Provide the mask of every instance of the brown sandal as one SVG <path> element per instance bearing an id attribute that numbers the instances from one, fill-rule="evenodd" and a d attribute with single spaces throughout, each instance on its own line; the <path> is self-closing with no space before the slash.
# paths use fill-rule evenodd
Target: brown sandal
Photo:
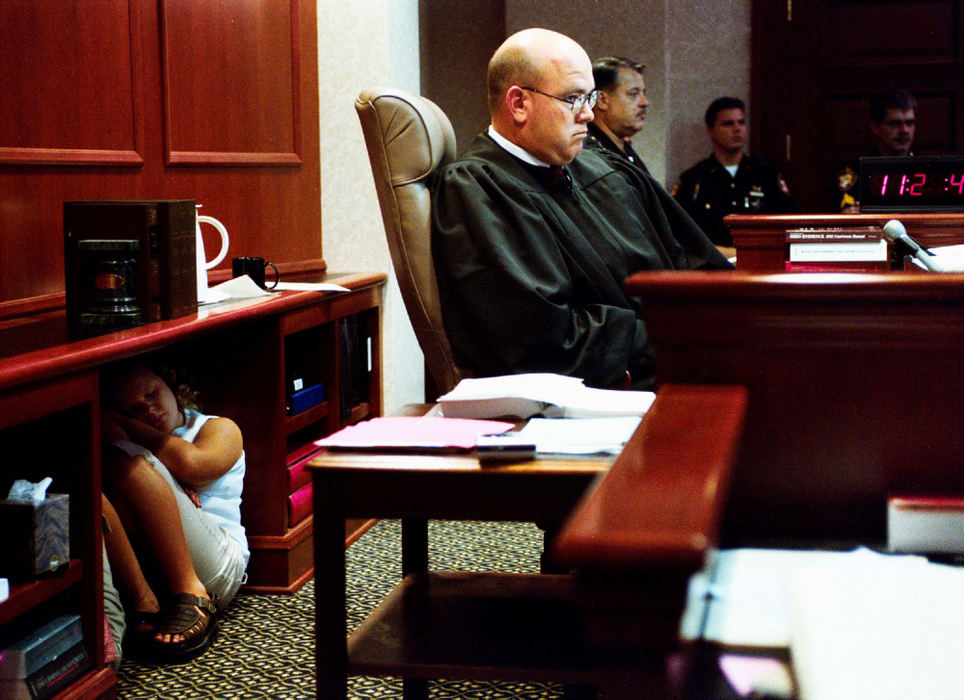
<path id="1" fill-rule="evenodd" d="M 164 635 L 181 635 L 185 638 L 179 642 L 164 643 L 155 640 L 153 645 L 159 662 L 180 662 L 192 659 L 204 652 L 216 636 L 218 630 L 217 605 L 212 599 L 188 594 L 179 594 L 171 599 L 165 612 L 164 621 L 157 633 Z"/>

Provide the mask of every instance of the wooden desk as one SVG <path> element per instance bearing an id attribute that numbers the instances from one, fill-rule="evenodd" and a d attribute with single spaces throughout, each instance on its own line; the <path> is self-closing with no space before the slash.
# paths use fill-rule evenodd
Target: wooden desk
<path id="1" fill-rule="evenodd" d="M 894 217 L 904 223 L 908 233 L 926 248 L 964 243 L 964 214 L 943 213 L 939 214 L 905 213 L 885 214 L 862 214 L 856 215 L 834 214 L 764 215 L 728 215 L 725 220 L 730 229 L 737 252 L 737 268 L 741 271 L 761 273 L 780 273 L 785 271 L 785 263 L 788 257 L 787 230 L 808 227 L 854 227 L 872 225 L 881 226 Z"/>
<path id="2" fill-rule="evenodd" d="M 560 524 L 591 481 L 610 465 L 611 459 L 562 461 L 546 459 L 483 469 L 474 455 L 382 455 L 328 451 L 311 462 L 314 471 L 315 569 L 325 575 L 316 577 L 316 668 L 318 697 L 345 698 L 347 674 L 394 675 L 410 679 L 449 678 L 520 680 L 584 683 L 590 681 L 593 669 L 581 640 L 570 576 L 490 574 L 428 574 L 427 519 L 526 521 Z M 402 583 L 346 642 L 344 518 L 402 518 Z"/>
<path id="3" fill-rule="evenodd" d="M 647 651 L 675 649 L 687 578 L 700 568 L 716 536 L 718 505 L 724 494 L 735 445 L 733 434 L 742 421 L 745 394 L 738 386 L 692 390 L 664 388 L 611 470 L 607 462 L 542 460 L 482 469 L 474 456 L 405 456 L 328 452 L 314 459 L 316 570 L 327 574 L 316 580 L 316 675 L 318 697 L 344 699 L 347 674 L 395 675 L 410 679 L 451 678 L 551 681 L 605 688 L 610 697 L 640 697 L 638 642 L 643 637 Z M 519 520 L 559 524 L 594 482 L 619 502 L 606 512 L 580 509 L 568 536 L 563 563 L 620 561 L 623 553 L 643 541 L 651 549 L 643 560 L 649 569 L 640 577 L 632 570 L 613 597 L 601 597 L 593 575 L 429 574 L 427 567 L 427 519 Z M 402 583 L 346 642 L 345 555 L 339 525 L 346 516 L 402 518 Z M 593 524 L 614 528 L 614 545 L 600 547 L 581 535 Z M 635 628 L 625 606 L 635 614 L 645 611 L 646 626 Z M 698 422 L 693 420 L 692 409 L 699 404 L 703 409 Z M 615 473 L 631 478 L 615 481 L 602 475 Z M 653 663 L 647 664 L 647 680 L 652 680 Z M 660 664 L 657 683 L 666 681 Z"/>
<path id="4" fill-rule="evenodd" d="M 101 556 L 99 375 L 101 367 L 131 356 L 163 350 L 168 357 L 181 358 L 197 380 L 205 410 L 232 417 L 241 427 L 248 461 L 241 517 L 250 543 L 249 588 L 278 591 L 294 590 L 312 575 L 311 515 L 292 523 L 289 508 L 288 455 L 302 445 L 328 434 L 348 422 L 380 414 L 380 303 L 384 274 L 352 274 L 327 277 L 351 289 L 350 293 L 284 292 L 263 300 L 234 302 L 203 309 L 196 314 L 87 339 L 69 337 L 63 312 L 0 322 L 0 451 L 4 456 L 0 488 L 5 495 L 14 479 L 54 478 L 50 491 L 70 493 L 71 562 L 66 574 L 13 585 L 10 598 L 0 604 L 0 641 L 29 630 L 57 611 L 79 611 L 94 669 L 71 686 L 69 692 L 91 698 L 112 693 L 115 677 L 104 665 L 102 562 Z M 285 415 L 286 370 L 297 364 L 326 385 L 326 401 L 295 416 Z M 353 328 L 372 341 L 372 366 L 369 372 L 366 357 L 352 359 L 362 364 L 363 387 L 340 385 L 347 360 L 339 351 L 341 337 Z"/>

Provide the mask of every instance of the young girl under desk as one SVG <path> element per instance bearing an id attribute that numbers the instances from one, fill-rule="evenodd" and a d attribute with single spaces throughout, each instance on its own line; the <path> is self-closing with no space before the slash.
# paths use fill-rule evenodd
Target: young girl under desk
<path id="1" fill-rule="evenodd" d="M 163 380 L 161 373 L 142 363 L 125 363 L 108 370 L 102 384 L 102 431 L 103 435 L 105 542 L 115 583 L 126 599 L 128 630 L 125 646 L 155 661 L 181 662 L 203 653 L 217 633 L 217 614 L 231 601 L 243 581 L 250 552 L 240 520 L 240 506 L 245 464 L 241 432 L 233 420 L 200 414 L 185 386 Z"/>

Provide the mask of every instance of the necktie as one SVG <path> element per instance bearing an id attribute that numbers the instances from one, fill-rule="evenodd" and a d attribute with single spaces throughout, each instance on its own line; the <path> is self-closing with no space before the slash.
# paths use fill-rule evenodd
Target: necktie
<path id="1" fill-rule="evenodd" d="M 561 188 L 572 191 L 572 180 L 567 170 L 558 165 L 554 165 L 549 168 L 557 177 Z"/>

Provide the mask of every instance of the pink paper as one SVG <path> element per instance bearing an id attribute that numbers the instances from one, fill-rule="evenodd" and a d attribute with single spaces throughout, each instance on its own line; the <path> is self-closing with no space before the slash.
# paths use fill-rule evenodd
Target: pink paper
<path id="1" fill-rule="evenodd" d="M 471 450 L 475 447 L 478 436 L 503 433 L 513 428 L 514 424 L 500 421 L 431 417 L 379 417 L 348 427 L 314 443 L 320 446 L 350 449 L 394 449 L 425 450 L 446 449 Z"/>
<path id="2" fill-rule="evenodd" d="M 743 697 L 747 697 L 756 691 L 781 696 L 790 691 L 790 679 L 785 665 L 777 659 L 755 656 L 744 656 L 733 654 L 722 654 L 719 658 L 719 666 L 725 677 L 736 692 Z"/>

